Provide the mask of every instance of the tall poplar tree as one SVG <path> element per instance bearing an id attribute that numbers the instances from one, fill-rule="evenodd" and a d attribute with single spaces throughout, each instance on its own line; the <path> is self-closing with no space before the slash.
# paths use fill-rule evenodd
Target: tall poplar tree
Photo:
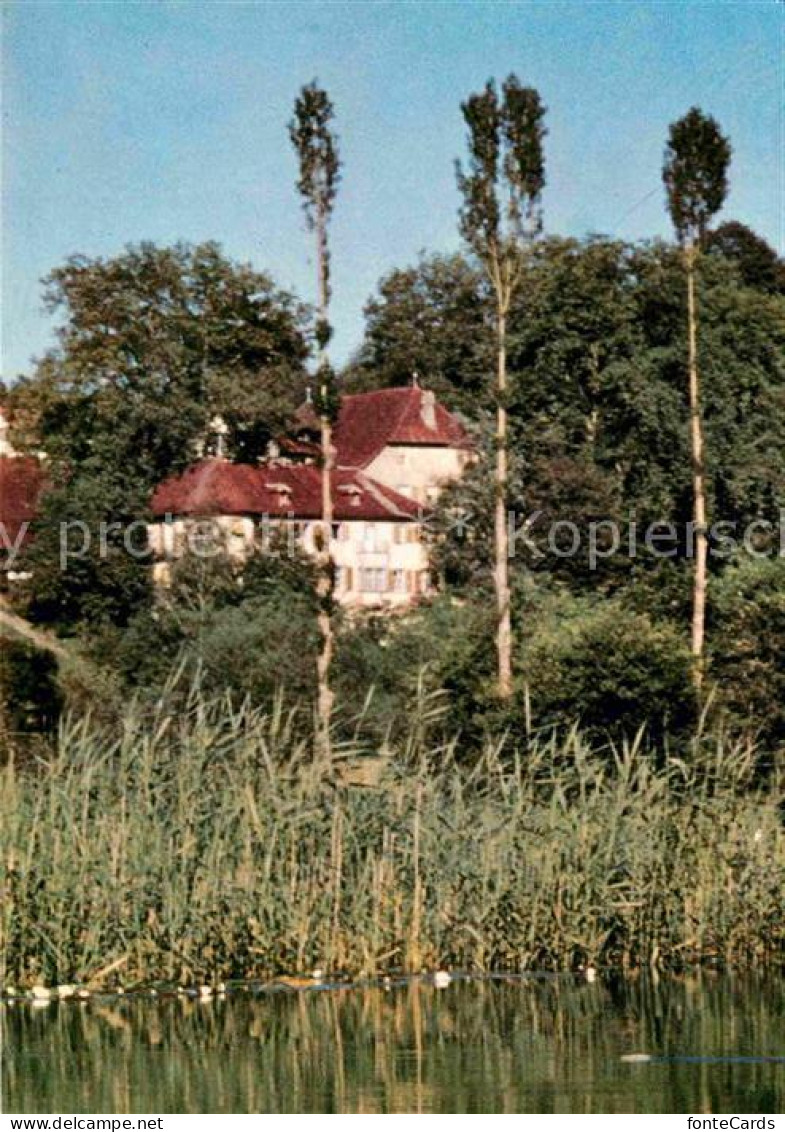
<path id="1" fill-rule="evenodd" d="M 330 544 L 333 526 L 332 473 L 334 461 L 332 430 L 339 402 L 335 385 L 335 376 L 329 361 L 328 346 L 332 332 L 329 320 L 329 305 L 331 296 L 328 230 L 340 179 L 340 162 L 337 139 L 332 127 L 334 108 L 328 95 L 315 81 L 303 87 L 295 101 L 294 116 L 289 125 L 289 133 L 299 159 L 300 177 L 297 186 L 301 195 L 308 228 L 314 233 L 316 246 L 317 296 L 316 338 L 318 353 L 317 391 L 315 406 L 321 425 L 321 475 L 322 489 L 321 528 L 317 542 L 319 574 L 318 579 L 320 646 L 317 664 L 319 741 L 323 752 L 330 754 L 330 725 L 334 698 L 330 681 L 334 644 L 332 623 L 334 575 Z"/>
<path id="2" fill-rule="evenodd" d="M 507 523 L 508 470 L 508 440 L 507 321 L 511 303 L 522 282 L 529 248 L 542 231 L 541 195 L 545 182 L 543 145 L 545 108 L 536 89 L 522 86 L 515 75 L 508 76 L 499 95 L 492 79 L 482 92 L 471 95 L 461 108 L 468 131 L 468 169 L 456 163 L 457 181 L 463 200 L 459 219 L 461 235 L 479 259 L 491 283 L 495 300 L 495 333 L 497 350 L 496 417 L 495 577 L 497 603 L 497 632 L 498 694 L 503 699 L 512 694 L 512 637 L 509 576 L 509 537 Z"/>
<path id="3" fill-rule="evenodd" d="M 691 638 L 695 686 L 699 689 L 703 679 L 706 608 L 708 577 L 708 530 L 704 444 L 698 353 L 699 322 L 697 296 L 698 265 L 709 222 L 722 207 L 728 190 L 727 174 L 732 148 L 714 119 L 694 106 L 684 117 L 671 124 L 664 158 L 663 175 L 669 212 L 682 252 L 687 287 L 688 385 L 693 498 L 694 552 L 693 600 Z"/>

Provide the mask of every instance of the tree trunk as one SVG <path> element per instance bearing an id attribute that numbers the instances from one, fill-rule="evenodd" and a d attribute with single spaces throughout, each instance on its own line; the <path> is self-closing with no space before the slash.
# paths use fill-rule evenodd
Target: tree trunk
<path id="1" fill-rule="evenodd" d="M 320 651 L 317 659 L 319 744 L 324 754 L 329 755 L 331 750 L 330 729 L 334 698 L 330 682 L 330 675 L 333 653 L 333 634 L 331 608 L 333 597 L 333 572 L 330 545 L 333 521 L 331 478 L 333 463 L 332 430 L 329 418 L 322 415 L 321 422 L 322 475 L 322 504 L 321 543 L 318 566 L 319 570 L 317 592 L 319 604 L 318 625 L 320 636 Z"/>
<path id="2" fill-rule="evenodd" d="M 685 261 L 687 280 L 688 318 L 688 353 L 690 430 L 693 486 L 694 562 L 693 603 L 691 642 L 693 662 L 693 678 L 696 689 L 700 689 L 703 680 L 708 548 L 703 439 L 697 349 L 696 267 L 697 249 L 693 243 L 685 248 Z"/>
<path id="3" fill-rule="evenodd" d="M 495 548 L 496 552 L 495 579 L 497 602 L 497 630 L 498 693 L 501 699 L 508 699 L 512 693 L 512 664 L 511 659 L 512 643 L 509 576 L 507 510 L 508 459 L 507 450 L 507 408 L 506 404 L 507 382 L 506 353 L 506 313 L 500 306 L 497 317 L 498 357 L 497 401 L 497 431 L 496 436 L 497 454 L 495 520 Z"/>
<path id="4" fill-rule="evenodd" d="M 333 508 L 331 482 L 333 463 L 332 428 L 329 416 L 322 411 L 321 420 L 321 475 L 322 497 L 321 534 L 318 561 L 317 595 L 319 604 L 318 622 L 320 646 L 317 662 L 318 690 L 317 694 L 318 744 L 323 755 L 329 757 L 331 750 L 331 738 L 330 731 L 334 698 L 330 682 L 330 676 L 334 645 L 332 619 L 332 608 L 334 583 L 331 545 L 333 522 Z M 324 325 L 327 321 L 329 298 L 326 217 L 320 213 L 317 224 L 318 317 Z M 319 362 L 320 368 L 327 362 L 326 347 L 320 344 Z M 328 391 L 323 385 L 321 391 L 322 407 Z"/>

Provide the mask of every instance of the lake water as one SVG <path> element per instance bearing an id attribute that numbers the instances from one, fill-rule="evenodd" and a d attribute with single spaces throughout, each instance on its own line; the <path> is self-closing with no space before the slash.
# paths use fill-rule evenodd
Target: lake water
<path id="1" fill-rule="evenodd" d="M 566 976 L 456 980 L 443 991 L 419 982 L 384 988 L 240 992 L 205 1002 L 172 998 L 109 998 L 36 1007 L 18 1002 L 4 1007 L 3 1103 L 5 1112 L 88 1113 L 233 1113 L 602 1112 L 781 1113 L 785 1108 L 785 981 L 769 977 L 749 979 L 706 973 L 675 978 L 601 978 L 591 985 Z M 653 1060 L 629 1062 L 622 1058 L 647 1053 Z"/>

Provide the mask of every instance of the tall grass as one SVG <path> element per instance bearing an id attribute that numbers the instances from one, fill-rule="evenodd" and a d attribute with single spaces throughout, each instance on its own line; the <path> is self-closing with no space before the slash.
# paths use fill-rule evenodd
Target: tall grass
<path id="1" fill-rule="evenodd" d="M 415 704 L 407 737 L 365 761 L 359 742 L 336 747 L 331 764 L 319 763 L 294 713 L 205 701 L 197 691 L 174 711 L 166 699 L 154 711 L 130 704 L 118 733 L 109 734 L 84 719 L 64 723 L 52 756 L 22 767 L 7 763 L 1 781 L 2 978 L 7 983 L 191 981 L 234 977 L 261 978 L 318 965 L 355 975 L 447 965 L 478 970 L 570 967 L 582 962 L 671 966 L 709 957 L 735 966 L 781 962 L 784 952 L 785 835 L 781 823 L 782 788 L 752 788 L 753 750 L 718 737 L 698 737 L 688 755 L 655 758 L 637 741 L 610 751 L 593 749 L 578 733 L 531 742 L 523 755 L 511 742 L 491 743 L 467 766 L 458 742 L 431 744 L 428 700 Z"/>

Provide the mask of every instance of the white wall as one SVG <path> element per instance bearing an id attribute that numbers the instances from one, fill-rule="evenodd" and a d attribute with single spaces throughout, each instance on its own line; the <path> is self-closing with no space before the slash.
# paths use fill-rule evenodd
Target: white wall
<path id="1" fill-rule="evenodd" d="M 365 471 L 371 477 L 399 492 L 424 504 L 428 504 L 434 501 L 442 487 L 461 476 L 471 457 L 469 452 L 456 448 L 400 445 L 387 445 Z"/>
<path id="2" fill-rule="evenodd" d="M 350 520 L 335 525 L 337 536 L 331 540 L 331 554 L 337 571 L 336 600 L 347 606 L 405 605 L 419 595 L 428 591 L 428 562 L 419 524 L 409 521 L 401 522 Z M 189 550 L 198 554 L 202 548 L 197 534 L 204 523 L 212 524 L 216 545 L 240 562 L 249 552 L 255 541 L 263 546 L 265 530 L 271 538 L 273 530 L 283 530 L 278 552 L 287 553 L 287 547 L 297 547 L 310 555 L 315 553 L 314 536 L 320 524 L 316 521 L 277 524 L 273 521 L 261 530 L 250 516 L 219 516 L 212 520 L 200 520 L 180 517 L 148 526 L 149 545 L 159 561 L 154 565 L 153 574 L 155 584 L 168 585 L 171 564 Z"/>

